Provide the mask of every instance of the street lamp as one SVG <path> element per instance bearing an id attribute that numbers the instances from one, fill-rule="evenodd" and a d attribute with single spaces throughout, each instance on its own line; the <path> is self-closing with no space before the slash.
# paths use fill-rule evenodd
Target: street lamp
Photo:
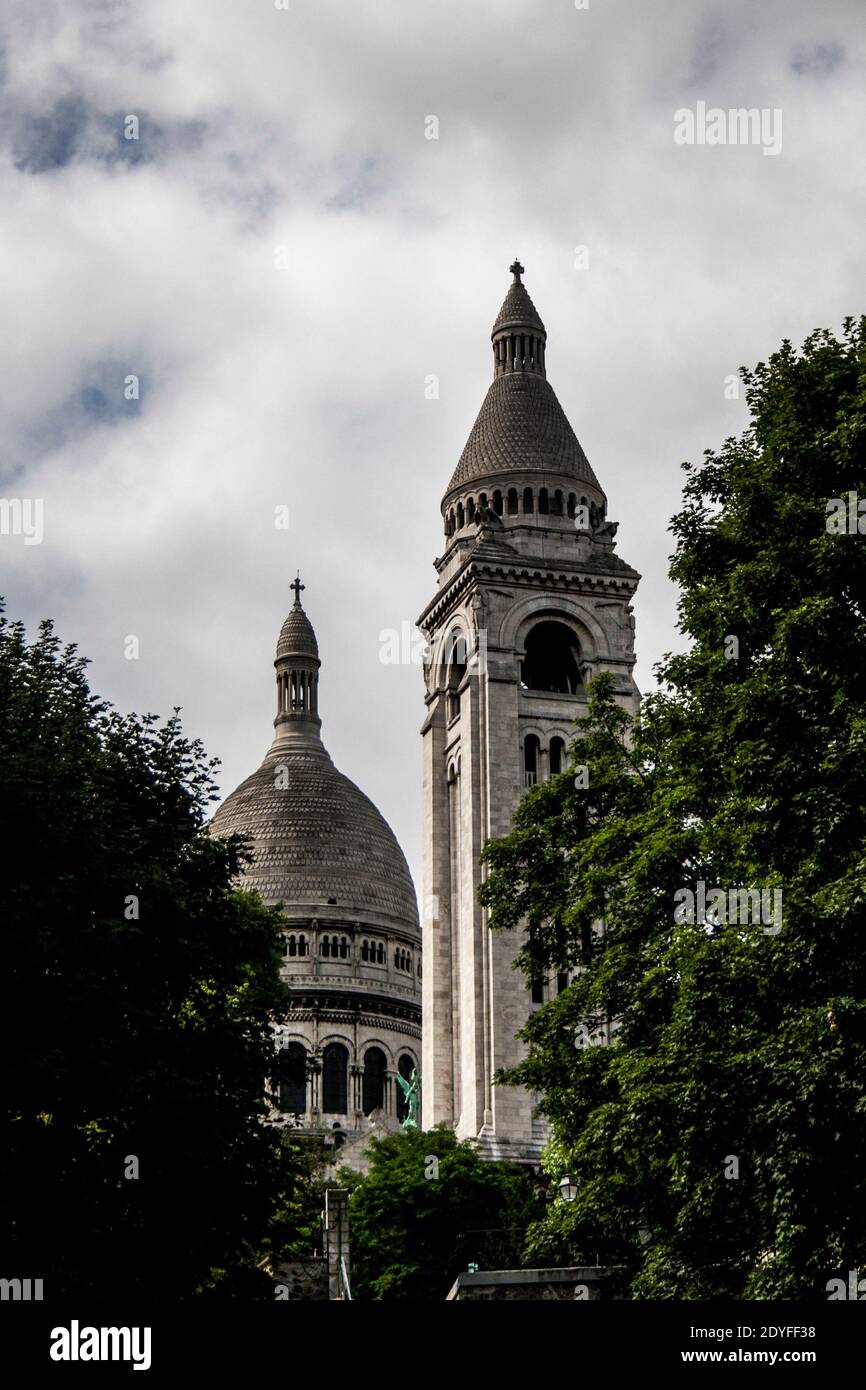
<path id="1" fill-rule="evenodd" d="M 577 1195 L 578 1188 L 576 1183 L 572 1180 L 570 1176 L 566 1175 L 558 1185 L 559 1192 L 565 1202 L 570 1203 L 574 1201 Z"/>

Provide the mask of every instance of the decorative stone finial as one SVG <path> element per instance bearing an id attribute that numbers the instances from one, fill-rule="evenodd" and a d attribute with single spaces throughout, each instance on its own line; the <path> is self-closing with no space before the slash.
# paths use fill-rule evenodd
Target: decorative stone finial
<path id="1" fill-rule="evenodd" d="M 515 282 L 519 284 L 521 283 L 521 276 L 524 272 L 524 268 L 516 257 L 515 260 L 509 268 L 510 272 L 514 275 Z"/>

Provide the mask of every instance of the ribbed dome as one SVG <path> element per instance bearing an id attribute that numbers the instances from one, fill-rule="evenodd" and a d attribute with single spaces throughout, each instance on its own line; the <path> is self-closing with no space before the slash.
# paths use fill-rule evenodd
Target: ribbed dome
<path id="1" fill-rule="evenodd" d="M 414 888 L 404 856 L 389 826 L 369 799 L 335 767 L 321 740 L 318 710 L 318 646 L 313 626 L 300 604 L 300 577 L 291 584 L 296 600 L 280 631 L 275 662 L 277 697 L 274 741 L 260 767 L 221 804 L 210 825 L 211 834 L 222 836 L 238 833 L 250 836 L 253 861 L 244 871 L 244 885 L 255 888 L 268 905 L 283 903 L 288 911 L 309 908 L 348 920 L 372 917 L 384 927 L 390 923 L 417 932 L 419 928 Z"/>
<path id="2" fill-rule="evenodd" d="M 446 498 L 470 482 L 510 473 L 545 473 L 600 487 L 582 448 L 551 386 L 543 376 L 528 372 L 508 372 L 493 380 L 445 494 Z"/>
<path id="3" fill-rule="evenodd" d="M 303 608 L 296 602 L 284 622 L 278 640 L 276 654 L 278 659 L 288 656 L 300 655 L 318 657 L 318 644 L 313 627 Z"/>
<path id="4" fill-rule="evenodd" d="M 259 768 L 222 803 L 211 824 L 211 833 L 222 836 L 238 832 L 252 837 L 254 858 L 244 875 L 244 886 L 255 888 L 267 904 L 284 903 L 287 908 L 312 906 L 346 919 L 363 912 L 419 932 L 415 892 L 406 861 L 394 835 L 384 818 L 359 788 L 336 769 L 326 751 L 284 749 L 272 748 Z"/>

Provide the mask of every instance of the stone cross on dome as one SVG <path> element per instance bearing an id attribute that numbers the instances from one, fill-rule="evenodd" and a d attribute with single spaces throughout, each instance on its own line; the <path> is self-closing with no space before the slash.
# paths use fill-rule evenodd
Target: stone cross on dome
<path id="1" fill-rule="evenodd" d="M 300 593 L 307 587 L 301 583 L 298 570 L 296 578 L 289 586 L 290 589 L 294 591 L 295 597 L 295 606 L 301 606 L 300 601 Z"/>
<path id="2" fill-rule="evenodd" d="M 521 284 L 521 276 L 525 271 L 525 269 L 516 257 L 515 260 L 509 268 L 510 271 L 514 276 L 516 283 Z"/>

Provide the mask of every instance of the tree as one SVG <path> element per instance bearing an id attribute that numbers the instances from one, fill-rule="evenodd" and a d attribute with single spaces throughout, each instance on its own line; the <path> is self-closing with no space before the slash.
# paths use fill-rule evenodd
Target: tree
<path id="1" fill-rule="evenodd" d="M 634 1296 L 826 1298 L 827 1280 L 866 1261 L 866 849 L 866 535 L 834 532 L 835 499 L 866 498 L 866 320 L 846 320 L 841 338 L 815 332 L 798 353 L 786 341 L 767 363 L 742 372 L 752 419 L 745 433 L 687 470 L 683 507 L 671 525 L 678 542 L 670 573 L 680 587 L 680 626 L 691 645 L 658 667 L 659 686 L 634 724 L 618 705 L 608 678 L 595 681 L 573 756 L 590 770 L 586 789 L 567 771 L 523 799 L 510 836 L 487 847 L 488 878 L 481 891 L 495 927 L 534 926 L 519 958 L 524 971 L 571 970 L 574 982 L 529 1020 L 529 1057 L 507 1078 L 542 1092 L 554 1135 L 547 1157 L 551 1172 L 569 1171 L 580 1187 L 573 1205 L 559 1204 L 532 1235 L 535 1256 L 594 1251 L 628 1269 Z M 781 931 L 771 911 L 757 921 L 746 888 L 767 892 L 763 908 L 781 904 Z M 605 1016 L 618 1020 L 611 1046 L 593 1046 L 593 1028 Z M 700 921 L 699 886 L 724 890 Z M 696 896 L 690 922 L 686 889 Z"/>
<path id="2" fill-rule="evenodd" d="M 364 1178 L 341 1169 L 341 1178 L 351 1188 L 350 1207 L 352 1294 L 357 1299 L 443 1300 L 458 1273 L 472 1261 L 484 1267 L 512 1265 L 528 1225 L 537 1212 L 529 1174 L 515 1165 L 489 1162 L 480 1157 L 472 1141 L 458 1141 L 453 1132 L 442 1126 L 429 1131 L 413 1131 L 371 1140 L 371 1168 Z"/>
<path id="3" fill-rule="evenodd" d="M 279 914 L 231 884 L 245 859 L 242 844 L 211 839 L 204 822 L 215 788 L 200 743 L 184 738 L 177 714 L 161 725 L 154 716 L 122 716 L 89 692 L 83 659 L 61 645 L 47 621 L 29 646 L 22 626 L 0 617 L 0 832 L 8 866 L 1 884 L 5 990 L 2 1084 L 4 1136 L 2 1238 L 5 1268 L 45 1280 L 45 1297 L 124 1290 L 170 1299 L 216 1288 L 270 1289 L 255 1267 L 276 1206 L 289 1202 L 300 1177 L 292 1155 L 263 1124 L 263 1079 L 271 1069 L 270 1020 L 284 1010 L 286 994 L 279 978 Z"/>

